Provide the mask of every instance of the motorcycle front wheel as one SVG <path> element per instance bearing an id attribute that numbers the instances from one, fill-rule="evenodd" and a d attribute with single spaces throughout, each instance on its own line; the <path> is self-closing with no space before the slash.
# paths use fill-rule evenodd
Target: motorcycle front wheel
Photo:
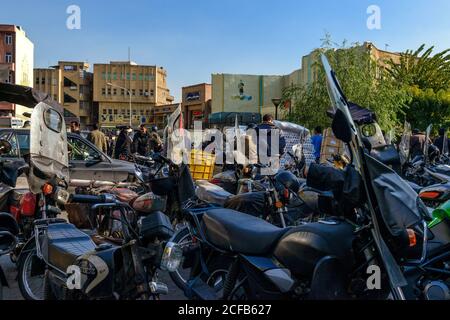
<path id="1" fill-rule="evenodd" d="M 44 300 L 45 284 L 45 262 L 38 258 L 36 251 L 35 246 L 31 246 L 33 247 L 26 248 L 21 254 L 18 261 L 18 282 L 21 293 L 25 300 Z"/>

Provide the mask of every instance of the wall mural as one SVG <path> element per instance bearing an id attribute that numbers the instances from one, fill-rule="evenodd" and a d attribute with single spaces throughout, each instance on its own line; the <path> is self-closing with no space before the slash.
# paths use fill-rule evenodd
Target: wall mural
<path id="1" fill-rule="evenodd" d="M 234 100 L 246 101 L 250 101 L 254 98 L 253 97 L 249 95 L 245 95 L 245 85 L 243 81 L 241 79 L 238 85 L 238 87 L 239 95 L 232 96 L 233 101 Z"/>

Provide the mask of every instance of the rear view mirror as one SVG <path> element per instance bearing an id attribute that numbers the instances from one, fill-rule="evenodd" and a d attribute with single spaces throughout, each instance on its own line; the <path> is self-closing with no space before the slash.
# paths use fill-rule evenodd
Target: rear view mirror
<path id="1" fill-rule="evenodd" d="M 2 155 L 10 153 L 12 149 L 12 145 L 6 140 L 2 140 L 4 139 L 0 140 L 0 155 Z"/>
<path id="2" fill-rule="evenodd" d="M 344 142 L 345 143 L 350 143 L 352 139 L 353 132 L 351 127 L 349 126 L 352 125 L 348 122 L 346 117 L 344 113 L 339 109 L 337 109 L 333 119 L 332 125 L 332 129 L 334 134 L 336 138 Z"/>

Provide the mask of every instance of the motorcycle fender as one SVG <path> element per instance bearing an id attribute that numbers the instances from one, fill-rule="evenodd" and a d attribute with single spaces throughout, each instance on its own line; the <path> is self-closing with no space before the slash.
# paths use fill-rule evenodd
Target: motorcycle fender
<path id="1" fill-rule="evenodd" d="M 327 300 L 344 299 L 348 297 L 346 291 L 346 274 L 345 269 L 340 261 L 336 257 L 326 256 L 319 261 L 315 267 L 311 284 L 311 289 L 310 298 L 314 300 Z"/>
<path id="2" fill-rule="evenodd" d="M 42 274 L 45 270 L 46 265 L 45 261 L 44 261 L 40 259 L 36 256 L 34 256 L 35 261 L 33 261 L 32 266 L 31 275 L 38 275 Z M 31 251 L 35 250 L 36 242 L 35 243 L 35 238 L 33 235 L 26 243 L 21 250 L 19 254 L 17 262 L 18 260 L 19 262 L 21 258 Z M 39 263 L 36 262 L 41 262 Z"/>
<path id="3" fill-rule="evenodd" d="M 9 285 L 7 281 L 6 276 L 1 266 L 0 267 L 0 286 L 9 287 Z"/>

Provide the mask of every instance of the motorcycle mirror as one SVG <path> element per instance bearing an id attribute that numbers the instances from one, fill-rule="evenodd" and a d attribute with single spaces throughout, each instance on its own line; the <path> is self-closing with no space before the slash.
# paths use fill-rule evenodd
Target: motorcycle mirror
<path id="1" fill-rule="evenodd" d="M 12 145 L 6 140 L 1 139 L 0 142 L 0 155 L 6 154 L 10 153 L 12 149 Z"/>

